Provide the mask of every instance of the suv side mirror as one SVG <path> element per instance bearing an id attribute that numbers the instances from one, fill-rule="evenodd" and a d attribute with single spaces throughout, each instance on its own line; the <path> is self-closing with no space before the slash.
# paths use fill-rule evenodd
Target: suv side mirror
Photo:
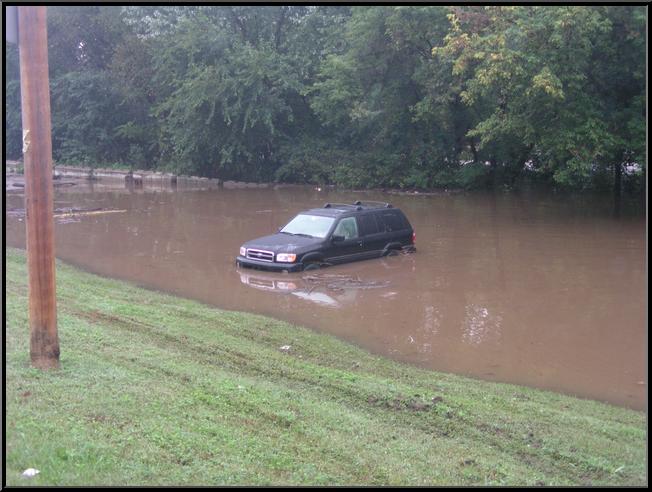
<path id="1" fill-rule="evenodd" d="M 333 235 L 331 239 L 333 243 L 337 242 L 341 242 L 345 240 L 345 236 L 341 235 Z"/>

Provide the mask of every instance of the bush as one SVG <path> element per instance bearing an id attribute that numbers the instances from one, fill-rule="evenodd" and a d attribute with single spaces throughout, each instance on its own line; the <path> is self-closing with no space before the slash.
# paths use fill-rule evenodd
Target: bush
<path id="1" fill-rule="evenodd" d="M 122 100 L 116 84 L 111 79 L 107 72 L 83 72 L 71 72 L 54 80 L 52 84 L 52 115 L 53 155 L 57 160 L 94 166 L 110 162 L 120 162 L 125 160 L 126 148 L 116 141 L 116 130 L 119 125 L 124 124 L 124 112 L 119 110 Z"/>
<path id="2" fill-rule="evenodd" d="M 456 173 L 456 177 L 457 185 L 465 189 L 471 189 L 485 187 L 489 184 L 490 175 L 490 171 L 489 167 L 481 163 L 470 163 L 462 166 Z"/>

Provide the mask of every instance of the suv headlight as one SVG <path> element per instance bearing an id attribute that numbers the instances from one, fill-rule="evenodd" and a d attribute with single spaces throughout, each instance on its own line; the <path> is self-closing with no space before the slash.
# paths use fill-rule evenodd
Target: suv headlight
<path id="1" fill-rule="evenodd" d="M 246 251 L 247 251 L 245 247 L 240 247 L 240 255 L 244 257 L 246 257 Z"/>
<path id="2" fill-rule="evenodd" d="M 281 253 L 276 255 L 276 261 L 279 262 L 294 262 L 296 259 L 297 254 L 293 254 Z"/>

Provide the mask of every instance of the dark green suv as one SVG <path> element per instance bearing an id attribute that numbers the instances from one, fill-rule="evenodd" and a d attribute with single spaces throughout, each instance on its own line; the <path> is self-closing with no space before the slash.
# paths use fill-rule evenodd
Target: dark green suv
<path id="1" fill-rule="evenodd" d="M 301 212 L 275 234 L 262 237 L 246 242 L 241 248 L 236 260 L 238 266 L 267 270 L 292 272 L 312 269 L 323 266 L 379 257 L 398 251 L 415 252 L 415 232 L 402 211 L 387 203 L 358 201 L 353 204 L 326 203 L 323 208 L 313 209 Z"/>

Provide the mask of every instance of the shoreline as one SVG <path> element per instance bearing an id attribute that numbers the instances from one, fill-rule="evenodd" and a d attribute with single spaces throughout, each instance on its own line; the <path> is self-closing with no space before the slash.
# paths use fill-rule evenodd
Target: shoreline
<path id="1" fill-rule="evenodd" d="M 136 186 L 151 185 L 178 187 L 189 187 L 239 189 L 251 189 L 293 187 L 313 187 L 319 191 L 323 189 L 337 189 L 337 185 L 320 185 L 307 183 L 301 184 L 297 183 L 267 182 L 263 183 L 226 180 L 196 176 L 177 175 L 172 173 L 144 170 L 134 170 L 114 168 L 94 168 L 86 166 L 55 164 L 53 176 L 55 180 L 62 178 L 74 178 L 92 180 L 106 180 L 132 183 Z M 456 194 L 466 192 L 462 189 L 407 189 L 383 188 L 353 189 L 339 188 L 348 191 L 363 193 L 378 192 L 396 195 L 410 195 L 433 196 Z M 23 167 L 21 161 L 7 160 L 5 164 L 5 172 L 16 172 Z"/>

